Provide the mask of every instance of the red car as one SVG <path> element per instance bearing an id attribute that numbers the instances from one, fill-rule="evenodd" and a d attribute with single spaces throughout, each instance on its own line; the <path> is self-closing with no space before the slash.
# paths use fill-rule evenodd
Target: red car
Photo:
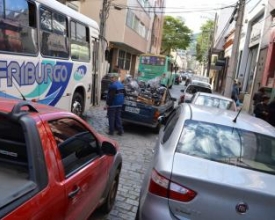
<path id="1" fill-rule="evenodd" d="M 0 192 L 0 219 L 87 219 L 96 208 L 100 207 L 102 211 L 107 213 L 111 210 L 115 200 L 122 163 L 122 159 L 117 142 L 99 134 L 86 122 L 74 114 L 63 110 L 40 104 L 24 101 L 0 98 L 0 177 L 1 181 Z"/>

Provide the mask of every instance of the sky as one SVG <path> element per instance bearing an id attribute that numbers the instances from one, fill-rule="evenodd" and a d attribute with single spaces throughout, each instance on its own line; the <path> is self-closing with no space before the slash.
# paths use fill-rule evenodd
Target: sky
<path id="1" fill-rule="evenodd" d="M 200 32 L 200 28 L 202 24 L 206 22 L 209 18 L 214 20 L 215 16 L 216 9 L 217 9 L 235 4 L 238 0 L 226 0 L 228 1 L 220 0 L 166 0 L 166 10 L 165 14 L 167 15 L 176 16 L 174 17 L 180 16 L 184 18 L 186 26 L 191 29 L 194 33 L 196 33 Z"/>

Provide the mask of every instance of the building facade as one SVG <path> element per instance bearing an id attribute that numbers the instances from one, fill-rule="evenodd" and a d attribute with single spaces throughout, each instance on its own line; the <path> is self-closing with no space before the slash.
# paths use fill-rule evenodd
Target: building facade
<path id="1" fill-rule="evenodd" d="M 99 58 L 97 75 L 95 73 L 94 86 L 96 87 L 97 97 L 100 97 L 101 83 L 100 83 L 103 76 L 108 72 L 112 72 L 118 66 L 123 77 L 127 74 L 131 74 L 134 78 L 137 74 L 138 64 L 138 59 L 140 54 L 147 53 L 159 54 L 160 52 L 162 36 L 162 29 L 164 21 L 164 13 L 166 2 L 166 0 L 104 0 L 100 1 L 94 0 L 84 0 L 74 1 L 58 0 L 61 2 L 98 22 L 101 29 L 101 37 L 104 43 L 101 43 L 98 56 Z M 107 57 L 105 51 L 108 51 Z"/>
<path id="2" fill-rule="evenodd" d="M 133 76 L 137 73 L 138 56 L 143 53 L 154 53 L 159 54 L 160 51 L 161 41 L 165 2 L 164 0 L 149 1 L 145 0 L 125 0 L 113 1 L 109 0 L 105 1 L 87 0 L 81 2 L 80 7 L 80 12 L 92 18 L 100 23 L 102 22 L 100 14 L 102 8 L 106 8 L 105 32 L 104 36 L 108 44 L 107 46 L 110 52 L 108 59 L 109 67 L 106 72 L 112 72 L 115 66 L 119 66 L 121 72 L 129 74 Z"/>
<path id="3" fill-rule="evenodd" d="M 270 0 L 252 0 L 245 3 L 245 7 L 243 21 L 241 29 L 241 34 L 238 40 L 239 45 L 237 54 L 232 54 L 232 48 L 234 43 L 236 43 L 235 36 L 236 26 L 235 19 L 238 14 L 238 9 L 236 12 L 232 11 L 232 14 L 225 19 L 224 13 L 220 13 L 220 18 L 230 21 L 233 18 L 231 25 L 222 25 L 225 31 L 215 35 L 216 43 L 214 47 L 217 52 L 217 60 L 225 62 L 220 62 L 219 66 L 216 60 L 215 67 L 222 67 L 217 72 L 218 83 L 217 87 L 222 91 L 227 77 L 228 77 L 229 60 L 237 56 L 236 71 L 232 77 L 232 80 L 237 78 L 240 83 L 242 91 L 240 97 L 243 104 L 243 109 L 250 113 L 253 113 L 253 96 L 258 89 L 263 86 L 267 87 L 274 88 L 274 71 L 275 67 L 274 62 L 274 14 L 275 2 Z M 218 21 L 218 25 L 223 22 Z"/>

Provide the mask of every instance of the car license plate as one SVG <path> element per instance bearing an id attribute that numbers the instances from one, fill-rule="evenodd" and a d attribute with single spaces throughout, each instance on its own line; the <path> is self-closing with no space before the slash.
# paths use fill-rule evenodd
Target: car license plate
<path id="1" fill-rule="evenodd" d="M 125 106 L 125 111 L 133 113 L 138 114 L 140 113 L 140 109 L 138 108 L 127 106 Z"/>

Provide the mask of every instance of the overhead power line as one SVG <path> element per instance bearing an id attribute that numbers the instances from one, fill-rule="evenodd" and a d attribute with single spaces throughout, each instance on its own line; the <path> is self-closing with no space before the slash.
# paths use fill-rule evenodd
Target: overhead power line
<path id="1" fill-rule="evenodd" d="M 147 6 L 141 7 L 143 6 L 138 6 L 118 4 L 112 4 L 112 6 L 117 7 L 118 7 L 121 9 L 130 9 L 134 11 L 141 11 L 150 9 L 155 10 L 159 9 L 164 11 L 159 11 L 157 12 L 164 13 L 188 13 L 201 12 L 205 12 L 221 10 L 223 9 L 235 7 L 235 4 L 222 7 L 206 8 L 200 8 L 202 7 L 196 8 L 177 7 L 171 7 L 153 6 Z M 177 10 L 178 11 L 173 11 L 173 10 Z M 168 10 L 170 11 L 167 11 Z"/>

